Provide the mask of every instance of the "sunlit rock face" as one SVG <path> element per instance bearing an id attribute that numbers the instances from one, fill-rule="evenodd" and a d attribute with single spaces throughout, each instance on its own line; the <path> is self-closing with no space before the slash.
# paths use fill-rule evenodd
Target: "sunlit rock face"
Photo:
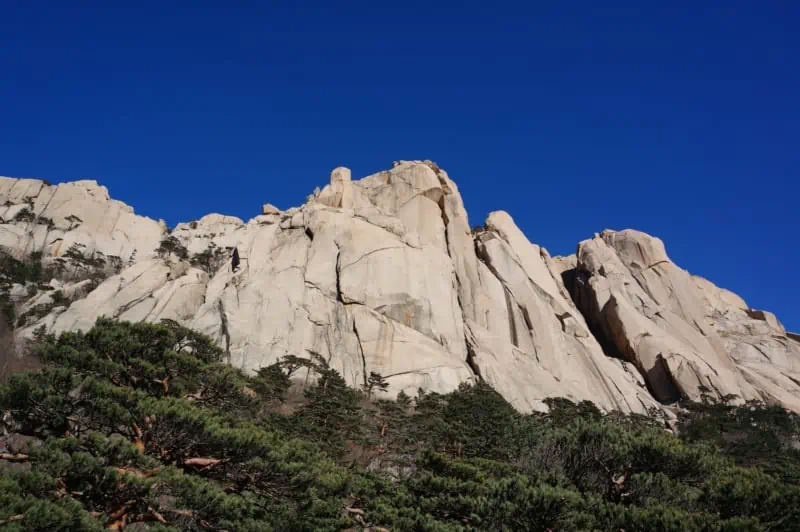
<path id="1" fill-rule="evenodd" d="M 763 399 L 800 410 L 799 342 L 771 314 L 749 309 L 741 298 L 681 269 L 670 261 L 660 240 L 635 231 L 605 232 L 580 244 L 574 257 L 554 257 L 527 238 L 505 211 L 492 212 L 480 228 L 471 229 L 458 188 L 445 172 L 429 161 L 400 161 L 390 169 L 354 181 L 347 168 L 335 168 L 326 186 L 312 194 L 302 206 L 282 211 L 267 202 L 251 221 L 214 213 L 168 231 L 164 223 L 136 215 L 130 207 L 109 198 L 107 190 L 92 180 L 51 186 L 37 180 L 0 178 L 0 246 L 18 259 L 40 250 L 46 262 L 59 259 L 70 249 L 114 263 L 115 267 L 91 282 L 53 281 L 77 296 L 67 305 L 56 305 L 17 330 L 18 336 L 30 336 L 40 325 L 53 332 L 89 328 L 100 315 L 134 321 L 172 319 L 216 338 L 232 365 L 254 371 L 287 355 L 323 358 L 353 386 L 363 386 L 372 371 L 383 375 L 389 384 L 386 396 L 423 390 L 447 393 L 465 382 L 486 381 L 521 411 L 547 410 L 546 398 L 557 397 L 592 401 L 602 409 L 644 413 L 685 396 L 698 399 L 701 393 Z M 167 238 L 186 252 L 158 247 Z M 16 287 L 17 301 L 25 305 L 25 287 Z M 230 261 L 235 249 L 240 261 L 236 269 Z"/>

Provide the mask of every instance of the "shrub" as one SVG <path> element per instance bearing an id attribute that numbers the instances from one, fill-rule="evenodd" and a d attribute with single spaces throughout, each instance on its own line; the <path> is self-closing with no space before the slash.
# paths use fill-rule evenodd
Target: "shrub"
<path id="1" fill-rule="evenodd" d="M 188 251 L 176 236 L 168 236 L 161 241 L 156 251 L 160 258 L 165 258 L 171 255 L 174 255 L 182 260 L 188 259 Z"/>
<path id="2" fill-rule="evenodd" d="M 30 223 L 34 221 L 36 217 L 34 213 L 27 207 L 23 207 L 20 211 L 19 210 L 12 220 L 16 222 Z"/>
<path id="3" fill-rule="evenodd" d="M 216 246 L 213 242 L 210 242 L 206 250 L 198 254 L 193 255 L 189 261 L 192 265 L 201 269 L 210 275 L 212 275 L 222 266 L 226 259 L 226 255 L 224 251 Z"/>

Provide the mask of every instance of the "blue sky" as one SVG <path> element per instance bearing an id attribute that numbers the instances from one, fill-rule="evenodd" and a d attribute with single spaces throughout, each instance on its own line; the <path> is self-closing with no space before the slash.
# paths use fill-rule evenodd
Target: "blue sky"
<path id="1" fill-rule="evenodd" d="M 491 210 L 506 209 L 530 238 L 556 254 L 573 253 L 578 242 L 605 228 L 636 228 L 663 238 L 676 263 L 742 295 L 752 306 L 775 311 L 790 329 L 800 330 L 800 285 L 797 281 L 800 178 L 800 3 L 723 1 L 717 4 L 630 2 L 627 7 L 597 8 L 595 2 L 342 3 L 249 3 L 249 7 L 175 7 L 166 2 L 139 2 L 136 9 L 59 8 L 42 3 L 0 2 L 0 175 L 38 177 L 57 182 L 82 178 L 97 179 L 139 212 L 175 224 L 215 211 L 250 218 L 267 201 L 283 208 L 298 204 L 339 165 L 349 166 L 357 178 L 384 169 L 397 159 L 433 159 L 458 182 L 474 226 Z"/>

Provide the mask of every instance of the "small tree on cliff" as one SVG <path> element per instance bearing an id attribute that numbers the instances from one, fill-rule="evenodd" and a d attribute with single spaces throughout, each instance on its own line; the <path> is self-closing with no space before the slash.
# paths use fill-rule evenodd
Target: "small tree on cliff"
<path id="1" fill-rule="evenodd" d="M 178 238 L 174 236 L 168 236 L 161 241 L 156 251 L 160 258 L 166 258 L 173 254 L 181 260 L 186 260 L 188 257 L 188 251 L 186 247 L 182 245 L 182 244 Z"/>

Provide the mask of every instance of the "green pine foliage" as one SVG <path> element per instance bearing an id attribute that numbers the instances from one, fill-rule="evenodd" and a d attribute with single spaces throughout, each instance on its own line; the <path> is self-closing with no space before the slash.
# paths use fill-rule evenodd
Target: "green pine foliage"
<path id="1" fill-rule="evenodd" d="M 187 260 L 189 257 L 188 250 L 177 237 L 169 235 L 162 239 L 159 245 L 155 250 L 160 258 L 166 258 L 173 255 L 182 260 Z"/>
<path id="2" fill-rule="evenodd" d="M 191 256 L 190 261 L 192 265 L 201 269 L 210 275 L 213 275 L 226 261 L 226 255 L 223 249 L 217 247 L 214 242 L 210 242 L 205 250 L 202 252 Z"/>
<path id="3" fill-rule="evenodd" d="M 37 283 L 43 281 L 46 276 L 42 264 L 42 256 L 41 252 L 33 252 L 23 260 L 18 260 L 8 253 L 0 249 L 0 282 L 25 284 L 26 282 Z"/>
<path id="4" fill-rule="evenodd" d="M 173 323 L 137 324 L 100 319 L 90 331 L 39 336 L 30 353 L 44 364 L 44 370 L 13 374 L 0 390 L 0 530 L 147 530 L 314 531 L 318 530 L 469 531 L 622 530 L 629 531 L 800 531 L 800 499 L 797 415 L 756 403 L 736 406 L 730 401 L 685 403 L 677 437 L 658 418 L 602 413 L 590 403 L 548 400 L 549 413 L 520 414 L 486 384 L 464 385 L 449 394 L 421 393 L 413 398 L 402 392 L 395 401 L 382 398 L 389 380 L 378 374 L 367 375 L 361 391 L 347 386 L 341 375 L 322 358 L 289 357 L 249 375 L 224 363 L 225 355 L 211 339 Z"/>

